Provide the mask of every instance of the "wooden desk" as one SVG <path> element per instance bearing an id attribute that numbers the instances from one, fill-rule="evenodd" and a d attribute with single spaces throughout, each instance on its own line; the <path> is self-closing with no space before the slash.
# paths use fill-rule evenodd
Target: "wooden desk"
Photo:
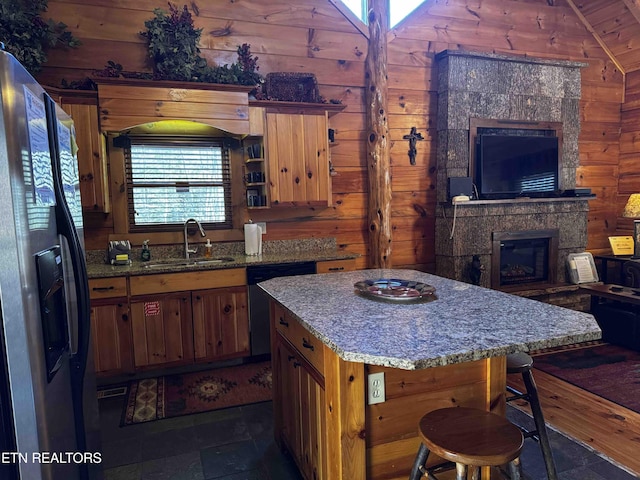
<path id="1" fill-rule="evenodd" d="M 597 284 L 584 284 L 580 285 L 580 289 L 592 295 L 592 308 L 593 310 L 594 298 L 597 302 L 598 297 L 600 297 L 636 305 L 640 305 L 640 289 L 637 289 L 614 284 L 605 284 L 599 283 Z"/>

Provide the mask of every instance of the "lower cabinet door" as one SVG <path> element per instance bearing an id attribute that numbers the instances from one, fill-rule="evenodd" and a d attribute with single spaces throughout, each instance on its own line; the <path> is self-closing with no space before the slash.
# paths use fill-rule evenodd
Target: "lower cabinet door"
<path id="1" fill-rule="evenodd" d="M 299 367 L 299 394 L 300 412 L 301 462 L 304 475 L 308 480 L 317 480 L 325 478 L 324 474 L 325 450 L 324 445 L 326 440 L 325 433 L 324 403 L 325 397 L 324 390 L 304 368 Z"/>
<path id="2" fill-rule="evenodd" d="M 286 443 L 289 450 L 296 462 L 300 467 L 301 450 L 302 452 L 300 430 L 300 407 L 299 380 L 300 364 L 293 352 L 283 345 L 280 351 L 281 356 L 282 374 L 282 397 L 283 403 L 279 406 L 282 410 L 283 426 L 283 438 Z"/>
<path id="3" fill-rule="evenodd" d="M 243 286 L 192 292 L 193 325 L 195 361 L 200 362 L 246 356 L 250 355 L 249 336 L 249 326 L 247 300 L 247 288 Z"/>
<path id="4" fill-rule="evenodd" d="M 277 358 L 275 363 L 278 370 L 276 377 L 278 384 L 275 389 L 278 398 L 274 398 L 274 406 L 277 410 L 276 417 L 280 422 L 276 426 L 280 431 L 275 433 L 290 452 L 304 478 L 308 480 L 320 480 L 325 478 L 326 465 L 325 450 L 326 437 L 325 430 L 325 415 L 324 410 L 325 394 L 324 390 L 307 370 L 298 353 L 283 341 L 278 341 L 276 351 Z"/>
<path id="5" fill-rule="evenodd" d="M 132 373 L 134 369 L 131 326 L 129 319 L 129 310 L 126 297 L 121 299 L 91 300 L 91 331 L 95 372 L 102 377 L 115 374 Z"/>
<path id="6" fill-rule="evenodd" d="M 190 292 L 132 298 L 131 305 L 132 329 L 135 367 L 154 366 L 161 364 L 170 364 L 175 365 L 192 363 L 194 358 L 193 351 L 193 336 Z"/>

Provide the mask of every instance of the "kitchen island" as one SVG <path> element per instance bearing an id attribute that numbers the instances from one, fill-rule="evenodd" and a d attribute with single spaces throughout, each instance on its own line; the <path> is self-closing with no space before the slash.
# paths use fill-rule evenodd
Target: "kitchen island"
<path id="1" fill-rule="evenodd" d="M 271 297 L 271 331 L 274 391 L 274 429 L 277 443 L 291 452 L 306 479 L 354 480 L 375 479 L 406 479 L 419 444 L 416 425 L 423 414 L 433 409 L 456 405 L 474 407 L 499 413 L 505 412 L 506 368 L 505 354 L 598 339 L 602 333 L 591 315 L 415 271 L 414 270 L 364 270 L 332 274 L 277 278 L 259 284 Z M 376 280 L 382 278 L 415 281 L 435 287 L 435 301 L 384 301 L 373 299 L 355 291 L 354 284 L 367 279 Z"/>

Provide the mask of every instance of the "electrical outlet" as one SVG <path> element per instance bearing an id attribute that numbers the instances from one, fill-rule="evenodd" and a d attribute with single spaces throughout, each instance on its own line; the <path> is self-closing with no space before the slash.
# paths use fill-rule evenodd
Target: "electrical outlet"
<path id="1" fill-rule="evenodd" d="M 385 402 L 385 391 L 384 372 L 368 374 L 368 404 L 370 405 Z"/>
<path id="2" fill-rule="evenodd" d="M 262 234 L 266 234 L 267 230 L 266 222 L 256 222 L 256 223 L 261 229 Z"/>

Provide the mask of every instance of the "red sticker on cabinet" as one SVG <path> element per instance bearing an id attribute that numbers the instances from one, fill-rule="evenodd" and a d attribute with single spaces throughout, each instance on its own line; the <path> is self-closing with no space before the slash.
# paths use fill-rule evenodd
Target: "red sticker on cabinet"
<path id="1" fill-rule="evenodd" d="M 160 312 L 160 305 L 158 301 L 154 301 L 150 302 L 145 302 L 144 305 L 144 313 L 145 317 L 154 316 L 158 315 Z"/>

